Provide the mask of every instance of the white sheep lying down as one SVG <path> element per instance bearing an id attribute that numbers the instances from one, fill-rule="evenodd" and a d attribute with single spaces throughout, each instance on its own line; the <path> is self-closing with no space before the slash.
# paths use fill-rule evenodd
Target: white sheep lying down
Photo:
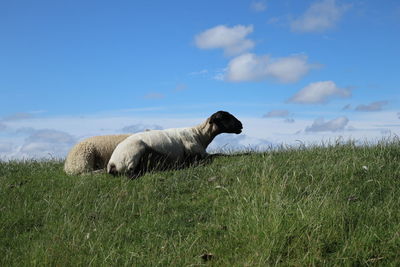
<path id="1" fill-rule="evenodd" d="M 203 123 L 197 126 L 188 128 L 177 128 L 162 130 L 154 130 L 147 132 L 137 133 L 130 136 L 118 144 L 111 156 L 107 168 L 108 173 L 115 175 L 118 174 L 124 174 L 132 178 L 134 178 L 142 174 L 146 171 L 154 169 L 161 169 L 172 166 L 177 166 L 198 159 L 204 159 L 207 155 L 206 148 L 217 135 L 223 133 L 233 133 L 237 134 L 241 133 L 243 127 L 241 122 L 228 112 L 222 111 L 217 111 Z"/>
<path id="2" fill-rule="evenodd" d="M 122 141 L 132 134 L 123 134 L 121 135 L 114 135 L 96 136 L 88 138 L 80 142 L 73 147 L 68 154 L 64 165 L 64 169 L 67 174 L 71 175 L 75 175 L 87 173 L 106 168 L 108 162 L 116 146 Z"/>

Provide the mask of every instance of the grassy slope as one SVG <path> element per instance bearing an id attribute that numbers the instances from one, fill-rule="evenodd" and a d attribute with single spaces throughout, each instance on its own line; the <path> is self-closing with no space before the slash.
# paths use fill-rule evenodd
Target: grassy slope
<path id="1" fill-rule="evenodd" d="M 267 264 L 300 265 L 342 264 L 351 265 L 365 264 L 400 265 L 400 143 L 394 142 L 372 147 L 356 147 L 349 145 L 273 152 L 217 158 L 210 164 L 174 171 L 152 173 L 132 181 L 122 178 L 114 178 L 104 174 L 69 177 L 62 172 L 62 162 L 50 162 L 0 163 L 0 256 L 0 265 L 96 265 L 187 265 L 204 263 L 200 255 L 210 253 L 214 255 L 210 262 L 219 265 L 263 265 Z"/>

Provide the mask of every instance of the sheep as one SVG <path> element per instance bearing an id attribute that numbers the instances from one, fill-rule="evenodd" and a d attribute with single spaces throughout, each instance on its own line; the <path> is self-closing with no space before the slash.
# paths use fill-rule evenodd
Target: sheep
<path id="1" fill-rule="evenodd" d="M 105 169 L 115 147 L 122 141 L 132 134 L 122 134 L 120 135 L 114 135 L 96 136 L 88 138 L 75 145 L 69 152 L 66 159 L 64 166 L 64 170 L 67 174 L 71 175 L 75 175 L 93 172 L 97 170 Z"/>
<path id="2" fill-rule="evenodd" d="M 190 128 L 177 128 L 162 130 L 155 130 L 147 132 L 133 134 L 117 145 L 107 165 L 107 172 L 113 175 L 124 174 L 131 178 L 135 178 L 141 175 L 148 170 L 161 169 L 192 162 L 199 159 L 203 159 L 207 157 L 206 148 L 216 136 L 222 133 L 231 133 L 240 134 L 243 128 L 242 124 L 239 120 L 229 113 L 225 111 L 218 111 L 201 124 Z"/>

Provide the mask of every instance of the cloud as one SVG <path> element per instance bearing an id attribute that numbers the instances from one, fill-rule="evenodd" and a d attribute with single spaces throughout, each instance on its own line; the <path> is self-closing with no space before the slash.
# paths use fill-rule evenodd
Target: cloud
<path id="1" fill-rule="evenodd" d="M 32 132 L 30 136 L 25 140 L 28 142 L 35 142 L 56 143 L 67 143 L 72 144 L 76 141 L 74 137 L 71 135 L 65 132 L 51 129 L 40 129 Z"/>
<path id="2" fill-rule="evenodd" d="M 12 151 L 13 145 L 10 143 L 0 143 L 0 153 L 5 153 L 10 152 Z"/>
<path id="3" fill-rule="evenodd" d="M 397 113 L 398 119 L 400 119 L 400 112 Z"/>
<path id="4" fill-rule="evenodd" d="M 165 95 L 161 93 L 149 93 L 145 95 L 144 98 L 149 99 L 155 100 L 157 99 L 161 99 L 165 98 Z"/>
<path id="5" fill-rule="evenodd" d="M 392 135 L 392 131 L 388 129 L 383 129 L 380 131 L 382 135 L 390 135 L 388 136 Z"/>
<path id="6" fill-rule="evenodd" d="M 0 122 L 0 131 L 4 131 L 7 127 L 6 125 Z"/>
<path id="7" fill-rule="evenodd" d="M 305 13 L 291 23 L 291 27 L 292 31 L 297 32 L 305 33 L 310 32 L 322 32 L 329 29 L 333 28 L 338 22 L 342 16 L 350 7 L 350 5 L 338 5 L 335 0 L 324 0 L 313 3 L 305 12 Z"/>
<path id="8" fill-rule="evenodd" d="M 250 6 L 250 9 L 255 12 L 262 12 L 266 10 L 267 8 L 267 6 L 265 2 L 263 1 L 253 1 Z"/>
<path id="9" fill-rule="evenodd" d="M 126 126 L 121 129 L 122 132 L 127 133 L 133 133 L 142 132 L 148 130 L 161 130 L 164 128 L 160 126 L 155 124 L 151 125 L 149 125 L 138 123 L 140 124 L 137 124 Z"/>
<path id="10" fill-rule="evenodd" d="M 23 127 L 16 129 L 15 133 L 20 134 L 30 135 L 31 134 L 35 132 L 36 130 L 34 128 L 30 127 Z"/>
<path id="11" fill-rule="evenodd" d="M 362 104 L 363 105 L 359 105 L 354 109 L 357 111 L 366 112 L 381 111 L 383 107 L 384 106 L 388 104 L 388 101 L 377 101 L 366 105 Z"/>
<path id="12" fill-rule="evenodd" d="M 28 154 L 29 156 L 40 157 L 44 157 L 40 155 L 42 155 L 46 156 L 49 155 L 53 155 L 54 149 L 54 144 L 42 142 L 31 142 L 23 145 L 20 151 L 20 152 Z"/>
<path id="13" fill-rule="evenodd" d="M 213 79 L 219 81 L 224 81 L 224 77 L 225 77 L 223 72 L 218 72 L 214 75 Z"/>
<path id="14" fill-rule="evenodd" d="M 284 83 L 292 83 L 297 81 L 309 72 L 311 69 L 316 67 L 315 63 L 310 65 L 307 61 L 307 57 L 303 55 L 298 55 L 274 59 L 267 55 L 263 56 L 258 56 L 251 53 L 247 53 L 236 57 L 229 62 L 224 76 L 224 80 L 232 82 L 257 81 L 272 78 Z"/>
<path id="15" fill-rule="evenodd" d="M 238 25 L 231 27 L 231 28 L 224 25 L 220 25 L 213 28 L 207 30 L 195 36 L 195 43 L 198 48 L 203 49 L 215 49 L 220 48 L 224 50 L 225 55 L 230 56 L 237 55 L 247 51 L 253 48 L 255 44 L 252 40 L 246 39 L 247 35 L 253 32 L 253 25 L 248 26 Z"/>
<path id="16" fill-rule="evenodd" d="M 233 151 L 251 149 L 259 150 L 271 148 L 273 145 L 273 143 L 265 139 L 253 137 L 251 137 L 245 134 L 236 135 L 228 134 L 222 134 L 217 136 L 209 146 L 208 151 Z"/>
<path id="17" fill-rule="evenodd" d="M 43 158 L 54 157 L 59 158 L 64 157 L 72 146 L 76 141 L 76 138 L 69 134 L 65 132 L 57 130 L 51 129 L 46 129 L 32 130 L 31 128 L 29 136 L 25 138 L 24 142 L 16 153 L 17 156 L 21 158 L 25 157 L 28 158 Z"/>
<path id="18" fill-rule="evenodd" d="M 125 126 L 140 124 L 147 126 L 160 125 L 163 129 L 193 126 L 203 122 L 205 118 L 217 109 L 218 104 L 203 104 L 199 103 L 198 106 L 182 106 L 179 113 L 170 113 L 163 116 L 157 113 L 148 113 L 145 108 L 141 113 L 136 110 L 129 114 L 120 111 L 89 114 L 83 114 L 86 116 L 53 116 L 23 121 L 7 122 L 7 132 L 1 132 L 0 143 L 12 144 L 12 151 L 0 152 L 0 160 L 17 159 L 64 157 L 72 146 L 72 138 L 82 138 L 97 135 L 121 133 L 121 129 Z M 374 142 L 382 137 L 381 129 L 388 129 L 395 133 L 400 133 L 400 121 L 396 116 L 399 111 L 364 112 L 352 113 L 353 118 L 344 127 L 344 131 L 307 132 L 305 128 L 313 126 L 314 119 L 308 119 L 309 111 L 296 111 L 296 122 L 289 123 L 285 118 L 267 119 L 259 117 L 246 116 L 243 112 L 235 114 L 242 122 L 244 126 L 244 133 L 239 135 L 229 135 L 232 139 L 226 139 L 223 135 L 217 137 L 211 144 L 212 149 L 237 147 L 241 149 L 247 149 L 252 146 L 269 148 L 269 142 L 275 145 L 280 144 L 297 145 L 299 140 L 306 144 L 320 144 L 324 141 L 335 140 L 339 135 L 348 140 L 356 140 Z M 60 133 L 59 137 L 45 138 L 45 133 L 39 134 L 37 129 L 55 129 L 66 134 L 64 139 Z M 228 105 L 233 108 L 241 107 L 243 103 Z M 4 149 L 9 149 L 11 145 L 5 145 Z M 340 127 L 331 127 L 330 129 L 340 129 Z M 187 112 L 182 116 L 182 110 Z M 56 140 L 65 140 L 61 143 Z M 51 142 L 45 142 L 50 138 Z"/>
<path id="19" fill-rule="evenodd" d="M 18 112 L 7 116 L 3 118 L 3 121 L 15 121 L 29 119 L 34 118 L 34 115 L 30 113 L 24 112 Z"/>
<path id="20" fill-rule="evenodd" d="M 267 113 L 268 114 L 263 115 L 263 118 L 285 118 L 284 122 L 287 123 L 293 123 L 296 121 L 292 118 L 286 118 L 290 115 L 288 110 L 273 110 Z"/>
<path id="21" fill-rule="evenodd" d="M 202 49 L 206 49 L 223 48 L 226 55 L 239 55 L 229 61 L 228 66 L 222 72 L 218 72 L 213 79 L 233 82 L 258 81 L 268 79 L 274 79 L 284 83 L 291 83 L 296 82 L 305 75 L 312 69 L 319 66 L 316 64 L 308 64 L 306 55 L 296 55 L 278 58 L 273 58 L 268 55 L 259 56 L 255 54 L 246 51 L 254 47 L 254 42 L 245 38 L 246 36 L 253 31 L 253 27 L 238 25 L 231 28 L 222 25 L 209 29 L 195 37 L 197 46 Z"/>
<path id="22" fill-rule="evenodd" d="M 349 104 L 345 105 L 342 109 L 342 111 L 349 110 L 351 110 L 352 107 L 351 104 Z"/>
<path id="23" fill-rule="evenodd" d="M 282 117 L 287 117 L 289 115 L 289 111 L 287 110 L 274 110 L 270 111 L 262 117 L 265 117 L 263 118 Z"/>
<path id="24" fill-rule="evenodd" d="M 323 118 L 319 118 L 315 120 L 311 126 L 306 127 L 306 132 L 334 132 L 339 131 L 344 129 L 347 124 L 348 124 L 349 120 L 347 117 L 344 116 L 334 119 L 325 122 Z"/>
<path id="25" fill-rule="evenodd" d="M 338 87 L 333 81 L 323 81 L 319 82 L 315 82 L 310 84 L 302 89 L 291 98 L 290 97 L 289 102 L 295 103 L 306 104 L 319 104 L 328 102 L 331 98 L 336 97 L 347 98 L 351 96 L 351 91 L 347 89 L 343 89 Z"/>

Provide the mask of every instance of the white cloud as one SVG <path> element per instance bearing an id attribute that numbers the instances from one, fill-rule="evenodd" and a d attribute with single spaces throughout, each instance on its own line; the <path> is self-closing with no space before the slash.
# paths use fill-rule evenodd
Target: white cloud
<path id="1" fill-rule="evenodd" d="M 289 111 L 287 110 L 274 110 L 270 111 L 262 117 L 266 118 L 281 117 L 287 117 L 289 115 Z"/>
<path id="2" fill-rule="evenodd" d="M 338 87 L 333 81 L 322 81 L 320 82 L 315 82 L 310 84 L 302 89 L 291 98 L 290 97 L 289 102 L 304 104 L 319 104 L 328 102 L 331 98 L 336 97 L 347 98 L 351 96 L 351 91 L 347 89 L 343 89 Z"/>
<path id="3" fill-rule="evenodd" d="M 291 57 L 279 58 L 273 61 L 269 64 L 268 73 L 271 76 L 277 79 L 282 82 L 295 82 L 308 73 L 311 68 L 315 68 L 315 65 L 309 64 L 307 62 L 307 56 L 289 56 Z"/>
<path id="4" fill-rule="evenodd" d="M 377 111 L 381 111 L 383 107 L 384 106 L 388 104 L 388 101 L 378 101 L 365 105 L 363 104 L 356 107 L 355 110 L 357 111 L 368 112 Z"/>
<path id="5" fill-rule="evenodd" d="M 134 125 L 159 126 L 165 129 L 172 128 L 193 126 L 203 122 L 207 115 L 211 115 L 212 111 L 208 112 L 204 111 L 206 106 L 202 106 L 202 111 L 195 113 L 204 115 L 194 115 L 178 113 L 149 113 L 144 111 L 140 113 L 134 111 L 128 114 L 124 112 L 105 112 L 72 117 L 39 117 L 29 120 L 20 120 L 7 123 L 7 131 L 1 133 L 0 160 L 29 158 L 58 157 L 64 157 L 75 142 L 94 135 L 120 134 L 125 126 Z M 307 118 L 310 114 L 297 111 L 295 120 L 276 118 L 247 117 L 237 112 L 232 113 L 242 121 L 244 128 L 242 134 L 217 137 L 211 144 L 212 149 L 239 147 L 245 149 L 251 146 L 268 148 L 270 144 L 280 144 L 297 145 L 300 141 L 305 144 L 320 144 L 335 140 L 340 136 L 345 140 L 367 141 L 373 142 L 382 138 L 382 132 L 389 130 L 393 133 L 400 133 L 400 124 L 395 112 L 391 111 L 372 112 L 368 113 L 362 112 L 351 113 L 351 120 L 340 130 L 346 122 L 346 117 L 334 120 L 330 123 L 322 120 L 322 124 Z M 327 131 L 306 131 L 307 126 L 310 130 L 323 129 Z M 216 110 L 216 106 L 212 106 L 211 110 Z M 55 130 L 43 130 L 51 127 Z M 240 106 L 229 106 L 233 109 Z"/>
<path id="6" fill-rule="evenodd" d="M 350 7 L 350 5 L 338 5 L 335 0 L 324 0 L 313 3 L 305 12 L 305 13 L 291 23 L 291 27 L 292 31 L 299 32 L 322 32 L 326 30 L 334 27 L 338 22 L 342 16 Z"/>
<path id="7" fill-rule="evenodd" d="M 195 36 L 195 42 L 198 48 L 203 49 L 215 49 L 219 48 L 223 49 L 225 54 L 228 56 L 238 55 L 251 49 L 254 47 L 254 43 L 252 40 L 246 39 L 247 35 L 253 32 L 253 25 L 248 26 L 238 25 L 231 27 L 231 28 L 224 25 L 220 25 L 213 28 L 207 30 Z"/>
<path id="8" fill-rule="evenodd" d="M 142 132 L 148 130 L 161 130 L 164 128 L 159 125 L 153 124 L 147 124 L 137 123 L 139 124 L 135 124 L 123 127 L 121 130 L 122 132 L 127 133 L 133 133 Z"/>
<path id="9" fill-rule="evenodd" d="M 7 153 L 3 153 L 6 151 L 0 151 L 0 156 L 4 156 L 8 158 L 28 158 L 26 159 L 35 158 L 61 158 L 65 156 L 72 145 L 76 142 L 76 138 L 68 133 L 62 131 L 51 129 L 35 129 L 29 127 L 16 131 L 20 134 L 29 134 L 23 141 L 23 142 L 16 146 L 12 146 L 12 144 L 8 143 L 12 148 Z"/>
<path id="10" fill-rule="evenodd" d="M 245 150 L 249 149 L 254 150 L 260 149 L 260 150 L 264 149 L 264 150 L 272 147 L 273 143 L 265 139 L 253 137 L 251 137 L 245 134 L 236 135 L 232 134 L 221 134 L 214 139 L 207 150 L 210 152 L 218 151 L 221 152 L 227 152 L 237 150 Z"/>
<path id="11" fill-rule="evenodd" d="M 213 79 L 219 81 L 224 81 L 224 76 L 225 78 L 224 71 L 219 71 L 214 75 Z"/>
<path id="12" fill-rule="evenodd" d="M 265 2 L 263 1 L 253 1 L 250 6 L 250 9 L 255 12 L 262 12 L 266 10 L 267 8 L 267 6 Z"/>
<path id="13" fill-rule="evenodd" d="M 25 153 L 31 156 L 40 157 L 50 155 L 54 155 L 54 153 L 52 152 L 59 153 L 53 150 L 55 150 L 54 144 L 50 143 L 42 142 L 30 142 L 25 144 L 21 147 L 21 148 L 20 152 Z M 59 146 L 58 149 L 56 150 L 59 150 Z"/>
<path id="14" fill-rule="evenodd" d="M 347 117 L 343 116 L 325 122 L 323 118 L 319 118 L 314 121 L 312 125 L 306 128 L 306 132 L 324 132 L 329 131 L 333 132 L 337 131 L 344 130 L 345 126 L 348 124 L 349 120 Z"/>
<path id="15" fill-rule="evenodd" d="M 303 55 L 298 55 L 274 59 L 269 56 L 258 56 L 251 53 L 247 53 L 236 57 L 229 62 L 226 72 L 224 76 L 224 80 L 233 82 L 256 81 L 272 78 L 284 83 L 292 83 L 297 81 L 309 72 L 311 69 L 316 67 L 316 65 L 307 63 L 307 57 Z"/>
<path id="16" fill-rule="evenodd" d="M 75 138 L 71 135 L 65 132 L 59 131 L 60 130 L 46 129 L 40 129 L 38 130 L 34 130 L 26 140 L 28 142 L 35 142 L 56 143 L 67 143 L 71 144 L 75 142 Z"/>
<path id="17" fill-rule="evenodd" d="M 254 47 L 254 42 L 245 38 L 246 36 L 253 31 L 253 27 L 238 25 L 231 28 L 221 25 L 205 31 L 195 37 L 196 44 L 200 49 L 206 49 L 223 48 L 226 55 L 238 55 L 229 62 L 227 67 L 222 72 L 218 72 L 213 79 L 233 82 L 254 81 L 258 81 L 266 79 L 274 79 L 284 83 L 291 83 L 296 82 L 305 75 L 312 69 L 319 66 L 316 64 L 308 64 L 306 55 L 296 55 L 278 58 L 273 58 L 268 55 L 263 55 L 259 56 L 255 54 L 246 52 L 250 49 Z"/>

